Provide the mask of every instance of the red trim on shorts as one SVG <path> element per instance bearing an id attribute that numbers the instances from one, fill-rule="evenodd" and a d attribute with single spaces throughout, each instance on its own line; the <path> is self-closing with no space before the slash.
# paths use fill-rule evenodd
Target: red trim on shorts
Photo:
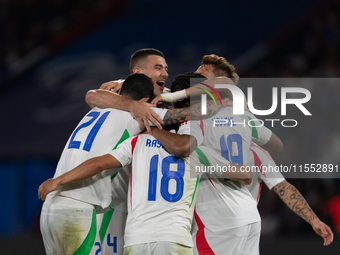
<path id="1" fill-rule="evenodd" d="M 205 227 L 203 223 L 199 217 L 195 208 L 194 212 L 194 216 L 198 227 L 198 230 L 196 234 L 196 244 L 197 250 L 199 254 L 210 255 L 214 255 L 215 253 L 213 252 L 206 239 L 204 232 Z"/>
<path id="2" fill-rule="evenodd" d="M 132 210 L 132 179 L 133 169 L 131 166 L 130 181 L 130 200 L 131 212 Z M 134 137 L 131 141 L 131 149 L 132 147 L 131 152 L 133 158 L 133 156 L 134 151 L 138 138 L 140 137 L 138 136 Z"/>

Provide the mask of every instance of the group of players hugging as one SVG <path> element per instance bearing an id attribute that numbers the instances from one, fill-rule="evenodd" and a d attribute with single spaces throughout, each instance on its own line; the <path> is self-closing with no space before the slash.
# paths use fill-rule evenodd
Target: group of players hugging
<path id="1" fill-rule="evenodd" d="M 333 240 L 333 233 L 327 225 L 320 221 L 298 190 L 285 179 L 280 172 L 263 172 L 264 166 L 276 166 L 270 154 L 283 151 L 283 143 L 271 130 L 262 125 L 256 125 L 257 118 L 245 108 L 244 114 L 233 114 L 233 87 L 237 86 L 238 76 L 233 66 L 223 58 L 213 54 L 204 56 L 197 71 L 178 75 L 171 84 L 171 94 L 165 86 L 168 75 L 168 68 L 163 53 L 155 49 L 139 49 L 131 55 L 130 74 L 123 80 L 103 83 L 99 89 L 88 91 L 86 101 L 92 109 L 81 120 L 67 141 L 57 166 L 54 177 L 41 184 L 38 191 L 39 197 L 45 201 L 41 210 L 40 226 L 46 253 L 50 255 L 124 254 L 189 255 L 195 254 L 248 255 L 258 255 L 261 230 L 261 218 L 257 208 L 263 182 L 280 197 L 287 206 L 312 226 L 313 230 L 324 239 L 324 245 L 329 245 Z M 218 166 L 224 171 L 203 171 Z M 215 119 L 228 120 L 216 125 Z M 224 89 L 219 89 L 214 84 L 224 84 Z M 257 171 L 249 171 L 249 166 L 256 166 Z M 202 115 L 202 106 L 206 107 Z"/>

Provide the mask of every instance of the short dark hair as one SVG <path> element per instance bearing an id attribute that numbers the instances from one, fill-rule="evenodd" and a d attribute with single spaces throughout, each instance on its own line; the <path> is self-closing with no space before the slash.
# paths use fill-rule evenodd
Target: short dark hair
<path id="1" fill-rule="evenodd" d="M 149 100 L 153 100 L 153 94 L 154 88 L 152 80 L 147 76 L 143 74 L 139 73 L 134 73 L 136 74 L 132 74 L 128 75 L 123 83 L 121 88 L 120 95 L 124 96 L 137 101 L 143 98 L 149 98 Z"/>
<path id="2" fill-rule="evenodd" d="M 216 77 L 221 76 L 225 76 L 230 78 L 235 82 L 233 83 L 237 84 L 239 77 L 237 73 L 236 72 L 235 67 L 231 64 L 223 57 L 218 56 L 214 54 L 209 54 L 211 55 L 204 55 L 202 60 L 201 65 L 212 65 L 214 68 L 213 72 Z"/>
<path id="3" fill-rule="evenodd" d="M 156 49 L 150 48 L 144 48 L 146 49 L 141 49 L 136 51 L 136 52 L 131 55 L 130 64 L 130 72 L 132 73 L 134 68 L 136 67 L 140 67 L 145 63 L 141 63 L 150 55 L 155 55 L 160 56 L 165 59 L 164 54 L 160 51 Z"/>
<path id="4" fill-rule="evenodd" d="M 178 75 L 173 82 L 171 86 L 171 92 L 174 92 L 189 88 L 191 84 L 190 83 L 190 78 L 201 78 L 199 82 L 201 82 L 204 80 L 206 80 L 206 77 L 199 73 L 191 72 L 186 72 L 188 73 Z M 175 103 L 174 106 L 176 108 L 182 108 L 189 100 L 190 99 L 186 99 Z"/>
<path id="5" fill-rule="evenodd" d="M 186 73 L 178 75 L 173 82 L 171 86 L 171 92 L 175 92 L 181 90 L 186 89 L 190 87 L 190 78 L 202 78 L 202 81 L 206 79 L 206 77 L 199 73 L 193 72 L 186 72 Z"/>

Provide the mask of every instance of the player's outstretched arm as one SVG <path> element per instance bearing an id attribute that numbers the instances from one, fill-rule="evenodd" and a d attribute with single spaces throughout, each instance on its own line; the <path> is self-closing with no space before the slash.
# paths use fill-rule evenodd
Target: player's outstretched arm
<path id="1" fill-rule="evenodd" d="M 86 103 L 92 108 L 94 107 L 105 108 L 113 108 L 127 111 L 129 108 L 129 104 L 135 102 L 134 100 L 121 96 L 115 93 L 105 89 L 97 89 L 95 90 L 91 90 L 87 92 L 85 99 Z"/>
<path id="2" fill-rule="evenodd" d="M 165 115 L 163 119 L 163 125 L 165 125 L 178 124 L 188 120 L 200 120 L 206 118 L 208 118 L 214 115 L 223 107 L 232 105 L 232 100 L 228 98 L 224 98 L 223 100 L 222 98 L 222 106 L 220 105 L 216 105 L 212 100 L 208 100 L 207 103 L 207 111 L 205 115 L 202 115 L 201 110 L 201 105 L 200 103 L 196 103 L 189 107 L 183 108 L 169 109 Z"/>
<path id="3" fill-rule="evenodd" d="M 333 239 L 333 233 L 327 225 L 320 221 L 316 214 L 312 210 L 307 202 L 301 194 L 293 185 L 286 181 L 283 181 L 275 186 L 274 186 L 272 190 L 277 193 L 280 198 L 290 209 L 307 222 L 311 225 L 314 231 L 324 239 L 324 246 L 327 246 L 332 243 Z"/>
<path id="4" fill-rule="evenodd" d="M 175 134 L 165 130 L 161 130 L 154 128 L 153 128 L 152 132 L 154 137 L 162 144 L 162 146 L 172 154 L 179 157 L 185 157 L 189 156 L 192 151 L 197 147 L 197 143 L 196 139 L 192 136 L 188 135 L 185 135 Z"/>
<path id="5" fill-rule="evenodd" d="M 184 90 L 178 91 L 172 93 L 168 93 L 159 95 L 153 99 L 151 103 L 157 105 L 157 103 L 162 102 L 174 103 L 190 97 L 192 98 L 197 97 L 203 94 L 206 94 L 206 90 L 207 91 L 213 95 L 214 93 L 215 95 L 215 89 L 213 90 L 210 88 L 214 88 L 215 84 L 225 84 L 232 85 L 236 86 L 233 81 L 229 78 L 225 77 L 218 77 L 210 79 L 204 81 L 205 86 L 200 83 L 193 86 Z M 228 89 L 224 88 L 222 89 L 216 89 L 220 95 L 224 98 L 228 98 L 232 99 L 233 97 L 231 91 Z M 202 87 L 203 85 L 204 89 L 203 91 Z"/>
<path id="6" fill-rule="evenodd" d="M 39 186 L 38 193 L 39 199 L 45 200 L 48 193 L 58 189 L 63 185 L 68 183 L 85 179 L 95 175 L 106 169 L 120 167 L 121 164 L 116 158 L 109 154 L 104 155 L 90 159 L 84 162 L 72 170 L 56 178 L 48 180 L 44 182 Z"/>
<path id="7" fill-rule="evenodd" d="M 154 106 L 145 102 L 149 99 L 145 98 L 138 102 L 134 100 L 116 94 L 107 90 L 98 89 L 100 90 L 92 90 L 88 91 L 86 97 L 86 101 L 92 108 L 96 106 L 100 108 L 112 108 L 125 111 L 129 111 L 133 117 L 137 120 L 139 124 L 142 129 L 145 127 L 151 135 L 150 126 L 148 122 L 150 120 L 156 126 L 161 129 L 162 119 L 149 107 Z"/>
<path id="8" fill-rule="evenodd" d="M 101 85 L 99 89 L 105 89 L 111 91 L 115 93 L 118 93 L 120 90 L 124 81 L 125 81 L 124 79 L 120 79 L 118 80 L 106 82 Z"/>

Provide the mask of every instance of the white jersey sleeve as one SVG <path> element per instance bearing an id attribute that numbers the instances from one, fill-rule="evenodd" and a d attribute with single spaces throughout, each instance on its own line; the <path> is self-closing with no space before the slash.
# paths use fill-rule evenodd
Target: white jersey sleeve
<path id="1" fill-rule="evenodd" d="M 121 143 L 117 148 L 117 149 L 110 151 L 109 154 L 110 154 L 116 158 L 122 165 L 123 167 L 128 165 L 131 164 L 132 160 L 132 143 L 131 145 L 132 139 L 135 137 L 130 137 Z"/>
<path id="2" fill-rule="evenodd" d="M 262 186 L 263 181 L 270 190 L 275 186 L 285 180 L 285 179 L 278 169 L 277 170 L 275 162 L 269 153 L 254 143 L 251 143 L 250 151 L 252 152 L 252 160 L 247 164 L 253 167 L 252 171 L 253 175 L 253 179 L 251 184 L 246 186 L 251 193 L 253 197 L 258 204 L 260 197 Z"/>
<path id="3" fill-rule="evenodd" d="M 192 120 L 190 121 L 186 121 L 182 123 L 181 124 L 178 131 L 178 134 L 183 135 L 190 135 L 196 138 L 197 144 L 197 146 L 199 146 L 203 143 L 204 137 L 203 130 L 201 127 L 201 125 L 203 125 L 202 121 Z"/>
<path id="4" fill-rule="evenodd" d="M 248 112 L 245 113 L 250 122 L 248 122 L 252 127 L 252 141 L 260 145 L 263 145 L 267 143 L 271 137 L 272 133 L 272 131 L 263 125 L 260 120 L 259 120 L 252 114 Z"/>

